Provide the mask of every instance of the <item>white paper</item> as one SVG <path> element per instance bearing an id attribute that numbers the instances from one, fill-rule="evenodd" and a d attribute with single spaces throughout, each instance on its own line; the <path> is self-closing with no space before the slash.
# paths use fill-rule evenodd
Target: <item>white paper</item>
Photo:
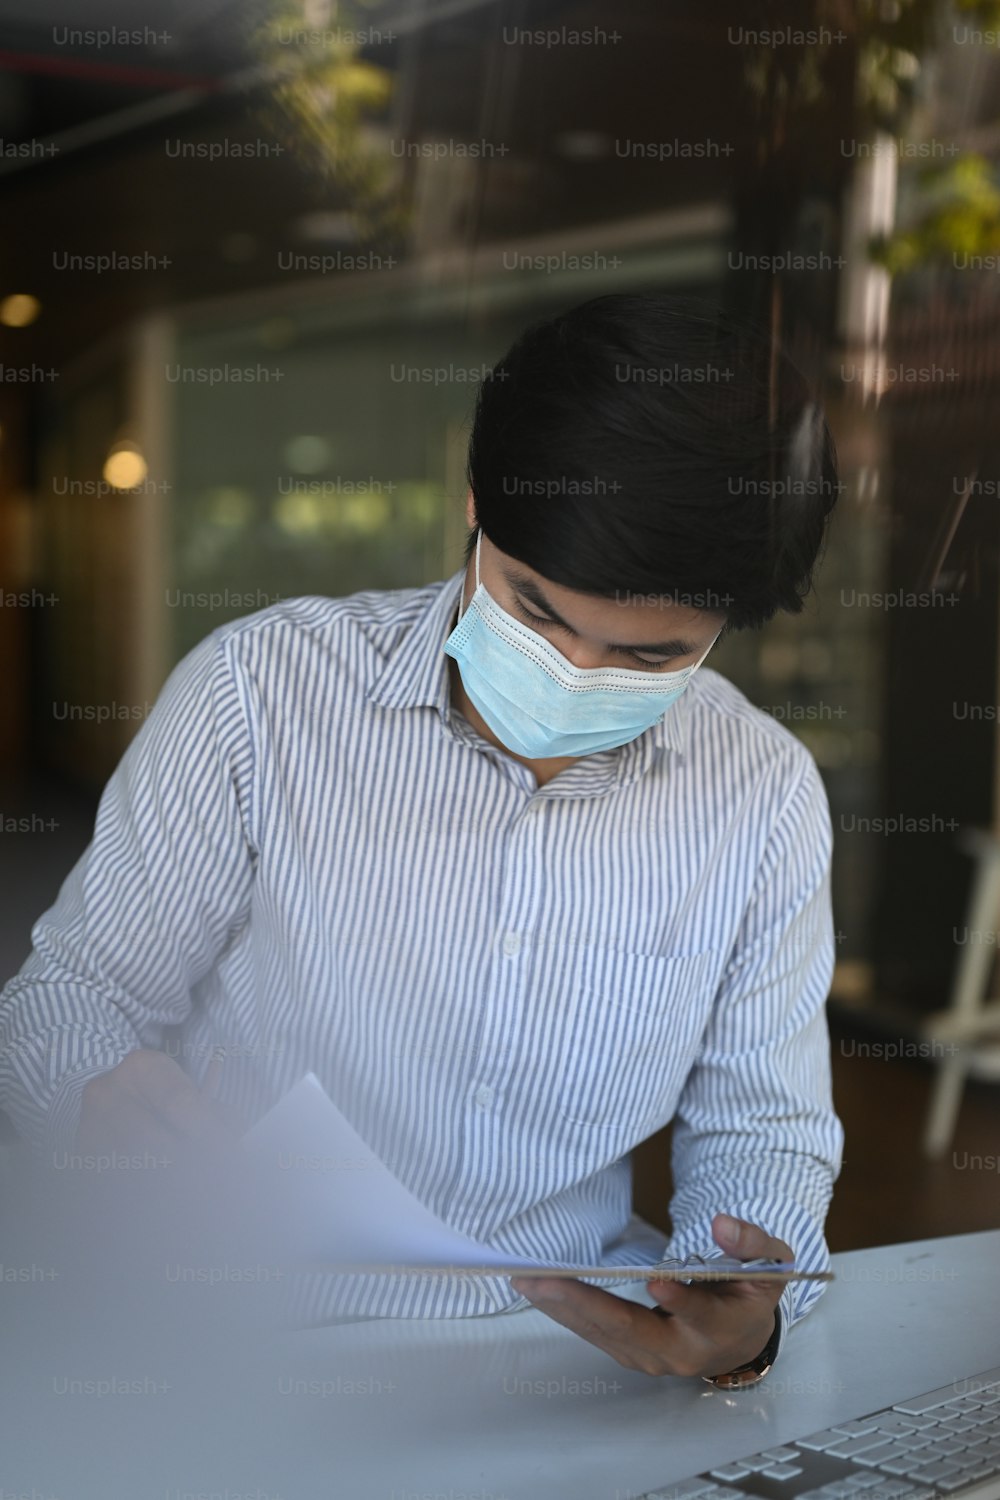
<path id="1" fill-rule="evenodd" d="M 648 1279 L 655 1266 L 583 1266 L 564 1261 L 517 1258 L 454 1231 L 415 1197 L 373 1152 L 330 1098 L 315 1074 L 307 1073 L 242 1139 L 268 1179 L 262 1188 L 273 1193 L 273 1216 L 286 1249 L 296 1257 L 329 1269 L 439 1272 L 443 1274 L 552 1270 L 557 1274 Z M 670 1278 L 705 1279 L 788 1274 L 796 1278 L 816 1274 L 761 1262 L 746 1264 L 725 1257 L 705 1264 L 691 1264 L 667 1273 Z"/>
<path id="2" fill-rule="evenodd" d="M 295 1235 L 305 1256 L 333 1264 L 405 1265 L 494 1268 L 515 1271 L 556 1263 L 517 1259 L 452 1230 L 422 1203 L 381 1162 L 325 1092 L 316 1075 L 308 1073 L 242 1138 L 255 1157 L 295 1184 L 291 1194 L 297 1209 Z"/>

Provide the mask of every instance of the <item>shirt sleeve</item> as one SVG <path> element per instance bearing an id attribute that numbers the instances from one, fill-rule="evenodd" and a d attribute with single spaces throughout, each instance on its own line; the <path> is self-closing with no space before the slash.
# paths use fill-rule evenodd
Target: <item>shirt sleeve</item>
<path id="1" fill-rule="evenodd" d="M 107 783 L 100 799 L 92 840 L 63 883 L 55 903 L 32 926 L 32 950 L 18 974 L 0 991 L 0 1106 L 8 1112 L 18 1133 L 38 1152 L 73 1146 L 83 1089 L 90 1078 L 117 1065 L 131 1050 L 161 1045 L 164 1026 L 181 1022 L 193 1008 L 192 988 L 211 969 L 247 921 L 256 855 L 251 836 L 252 742 L 223 639 L 224 625 L 203 640 L 171 672 L 154 706 Z"/>
<path id="2" fill-rule="evenodd" d="M 832 833 L 825 789 L 811 754 L 797 755 L 798 774 L 774 824 L 697 1060 L 685 1084 L 674 1119 L 672 1155 L 675 1190 L 670 1207 L 673 1234 L 664 1255 L 716 1257 L 723 1254 L 712 1239 L 711 1220 L 720 1211 L 759 1225 L 792 1247 L 797 1265 L 810 1270 L 828 1270 L 830 1259 L 823 1225 L 841 1162 L 844 1130 L 833 1109 L 829 1036 L 825 1007 L 833 972 L 835 951 L 830 884 Z M 782 1344 L 790 1328 L 812 1308 L 826 1287 L 823 1281 L 788 1282 L 780 1298 Z"/>

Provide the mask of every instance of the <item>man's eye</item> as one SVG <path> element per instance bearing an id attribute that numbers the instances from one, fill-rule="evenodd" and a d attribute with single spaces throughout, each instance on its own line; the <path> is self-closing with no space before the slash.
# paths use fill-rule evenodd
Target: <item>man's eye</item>
<path id="1" fill-rule="evenodd" d="M 551 625 L 557 625 L 558 623 L 550 618 L 537 615 L 531 612 L 518 601 L 518 607 L 525 618 L 535 623 L 541 623 Z"/>
<path id="2" fill-rule="evenodd" d="M 670 665 L 672 657 L 660 662 L 650 661 L 623 647 L 619 653 L 628 659 L 651 671 L 662 671 Z M 550 625 L 555 628 L 566 629 L 560 623 L 550 618 L 538 615 L 527 609 L 519 600 L 515 600 L 516 605 L 522 616 L 533 623 Z"/>
<path id="3" fill-rule="evenodd" d="M 632 660 L 645 667 L 651 670 L 658 671 L 666 669 L 674 658 L 669 658 L 663 661 L 654 662 L 637 655 L 631 652 L 624 653 Z"/>

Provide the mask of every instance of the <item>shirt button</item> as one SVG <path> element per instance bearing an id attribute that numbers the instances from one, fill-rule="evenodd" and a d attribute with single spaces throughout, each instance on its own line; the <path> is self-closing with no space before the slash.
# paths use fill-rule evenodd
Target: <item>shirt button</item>
<path id="1" fill-rule="evenodd" d="M 494 1090 L 486 1086 L 481 1086 L 476 1090 L 475 1097 L 475 1102 L 481 1108 L 486 1109 L 492 1104 L 494 1097 Z"/>
<path id="2" fill-rule="evenodd" d="M 514 932 L 507 932 L 504 936 L 502 942 L 502 950 L 505 955 L 510 956 L 514 956 L 520 951 L 522 944 L 522 940 L 519 934 Z"/>

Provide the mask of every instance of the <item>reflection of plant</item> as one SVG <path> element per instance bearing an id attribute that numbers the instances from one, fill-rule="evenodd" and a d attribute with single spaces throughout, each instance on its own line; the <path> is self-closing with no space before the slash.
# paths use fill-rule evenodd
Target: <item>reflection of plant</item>
<path id="1" fill-rule="evenodd" d="M 908 270 L 920 263 L 935 261 L 951 261 L 954 254 L 979 255 L 1000 251 L 1000 195 L 990 163 L 980 155 L 969 153 L 944 166 L 925 167 L 917 176 L 922 199 L 928 206 L 910 229 L 870 241 L 870 257 L 894 274 Z"/>
<path id="2" fill-rule="evenodd" d="M 853 47 L 856 129 L 898 138 L 906 131 L 920 78 L 922 57 L 936 44 L 944 11 L 979 29 L 1000 31 L 1000 0 L 898 0 L 819 0 L 808 24 L 819 37 L 815 44 L 750 48 L 745 66 L 746 84 L 758 103 L 763 155 L 779 154 L 789 133 L 793 111 L 820 106 L 837 97 L 836 69 L 845 44 Z M 1000 193 L 988 160 L 969 153 L 924 168 L 914 179 L 922 204 L 920 216 L 908 229 L 870 240 L 871 259 L 894 275 L 926 261 L 951 259 L 956 252 L 972 255 L 1000 251 Z M 785 26 L 804 34 L 804 22 L 791 10 L 778 20 L 770 0 L 757 0 L 743 20 L 746 29 Z"/>
<path id="3" fill-rule="evenodd" d="M 336 24 L 319 29 L 305 20 L 305 0 L 269 0 L 264 19 L 249 42 L 262 64 L 273 70 L 271 95 L 283 121 L 289 148 L 332 182 L 355 223 L 359 240 L 367 241 L 394 236 L 404 228 L 402 209 L 396 200 L 392 168 L 384 150 L 371 147 L 364 139 L 365 124 L 385 111 L 391 97 L 393 80 L 388 70 L 359 57 L 359 39 L 373 24 L 339 5 Z"/>
<path id="4" fill-rule="evenodd" d="M 749 93 L 755 98 L 762 121 L 773 127 L 767 132 L 773 146 L 782 140 L 791 112 L 828 104 L 842 95 L 840 65 L 846 47 L 854 50 L 854 103 L 861 129 L 899 133 L 913 104 L 920 71 L 920 59 L 934 44 L 941 18 L 941 0 L 818 0 L 805 19 L 799 0 L 753 0 L 740 11 L 742 29 L 752 33 L 785 31 L 802 39 L 780 46 L 748 46 L 743 72 Z M 950 0 L 954 11 L 976 26 L 1000 28 L 1000 0 Z"/>
<path id="5" fill-rule="evenodd" d="M 920 67 L 919 58 L 914 52 L 872 32 L 859 48 L 857 73 L 858 103 L 862 116 L 878 128 L 892 130 L 913 103 L 914 90 Z"/>

